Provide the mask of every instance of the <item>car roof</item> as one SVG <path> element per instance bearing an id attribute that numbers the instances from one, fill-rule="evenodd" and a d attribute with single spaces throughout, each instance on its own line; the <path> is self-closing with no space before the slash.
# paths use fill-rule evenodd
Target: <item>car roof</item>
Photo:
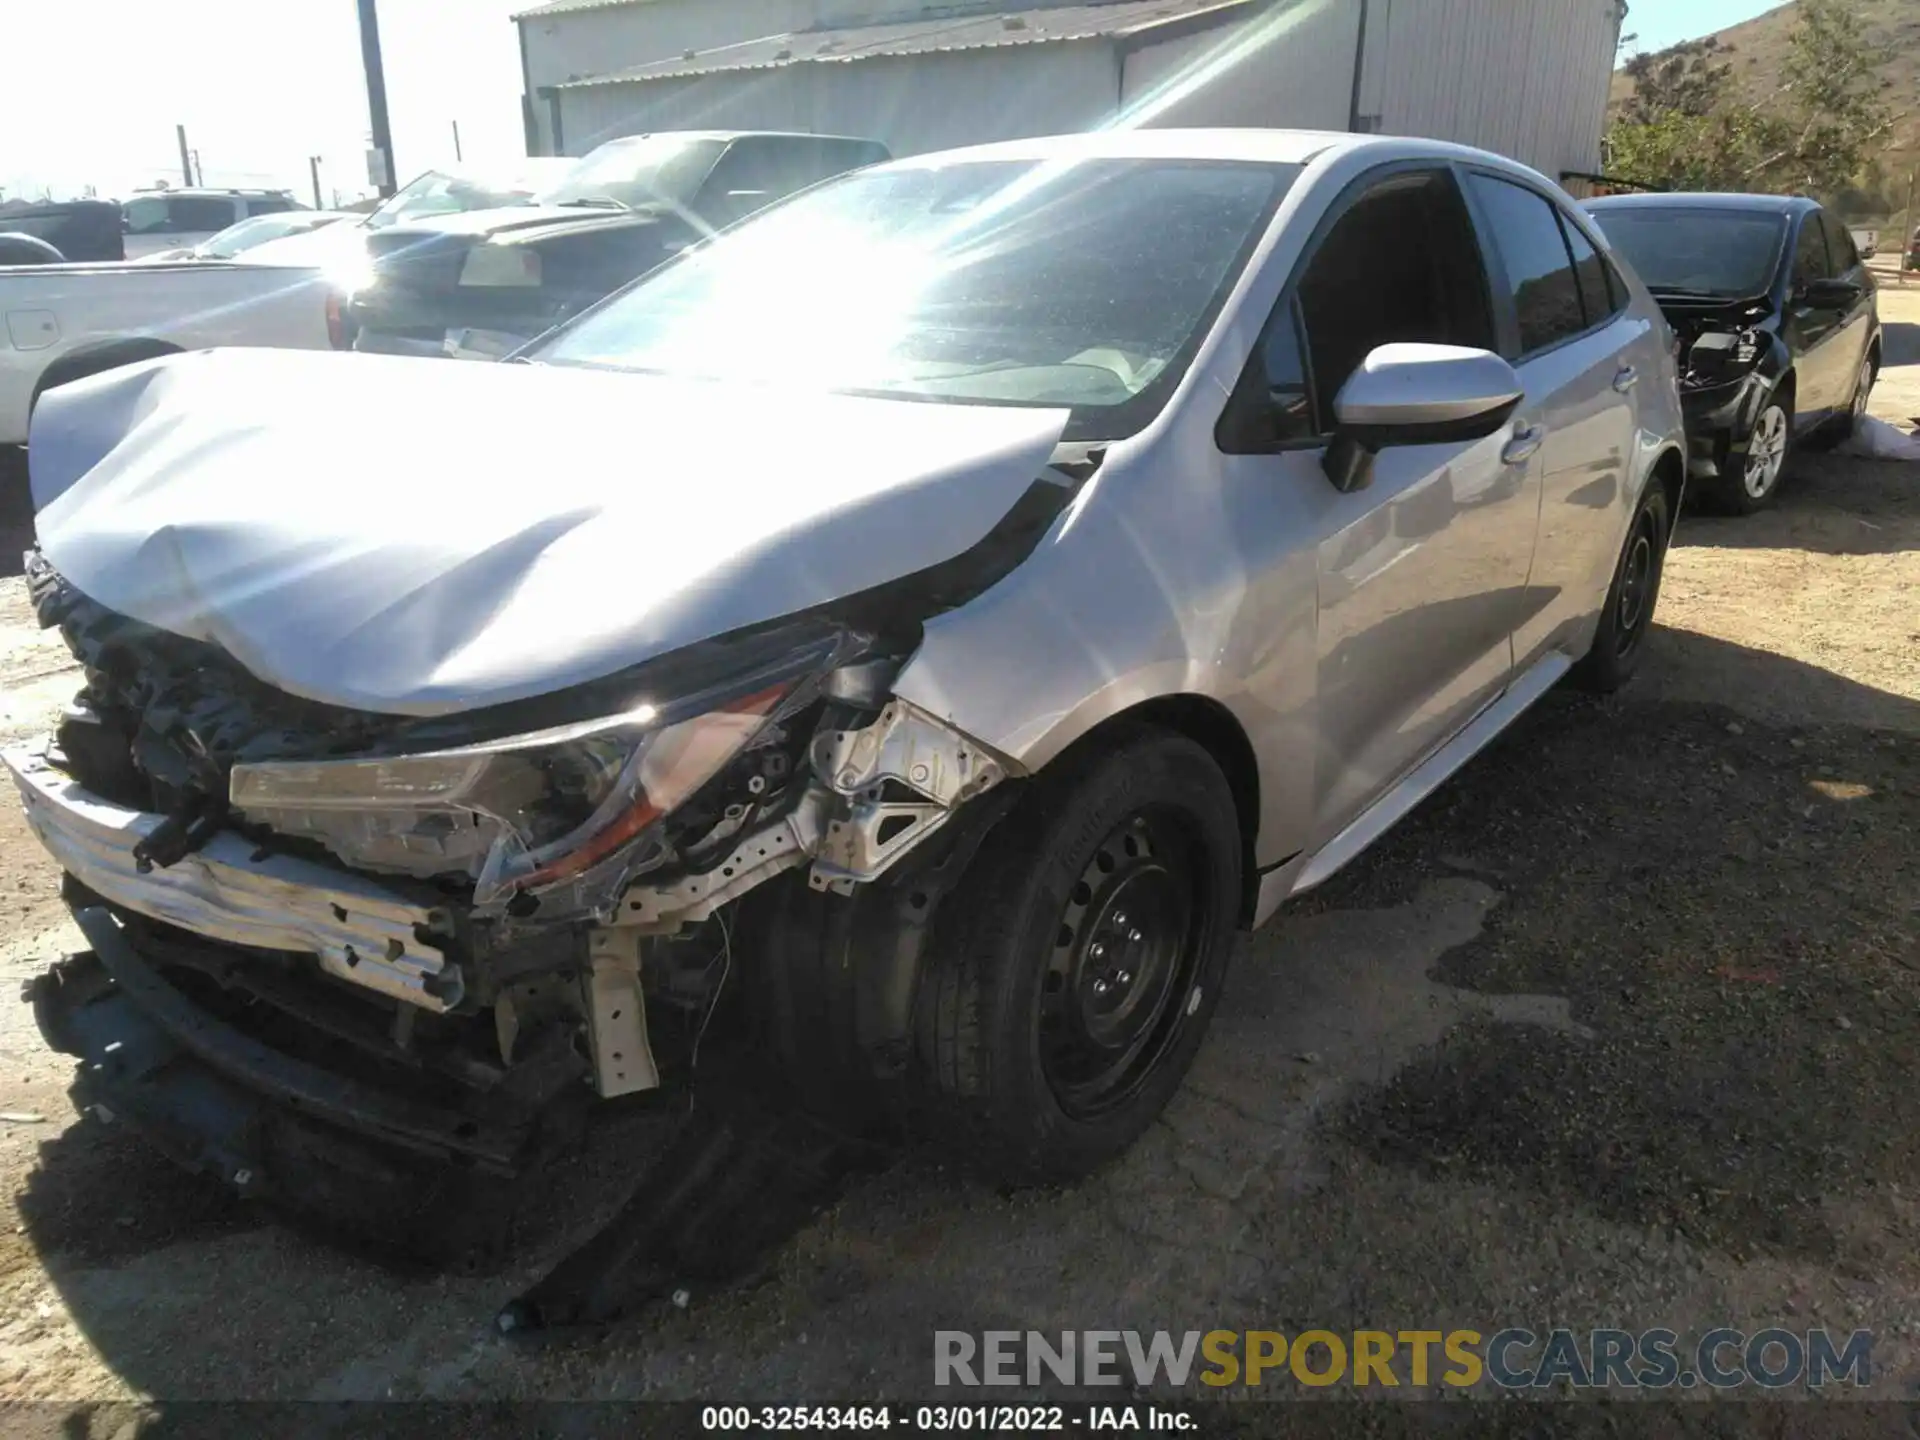
<path id="1" fill-rule="evenodd" d="M 1706 209 L 1788 215 L 1817 207 L 1817 202 L 1807 197 L 1756 194 L 1702 192 L 1657 192 L 1599 197 L 1586 202 L 1589 211 L 1644 209 Z"/>
<path id="2" fill-rule="evenodd" d="M 730 142 L 745 139 L 773 138 L 878 145 L 883 143 L 871 137 L 771 130 L 660 130 L 613 137 L 595 148 L 669 135 L 689 139 L 704 139 Z"/>
<path id="3" fill-rule="evenodd" d="M 1413 137 L 1357 135 L 1342 132 L 1268 128 L 1126 128 L 1013 140 L 923 154 L 894 162 L 905 167 L 924 163 L 936 156 L 942 161 L 1082 159 L 1091 158 L 1151 158 L 1241 161 L 1304 165 L 1334 153 L 1373 152 L 1383 159 L 1424 157 L 1470 161 L 1524 174 L 1533 174 L 1514 160 L 1459 145 Z"/>
<path id="4" fill-rule="evenodd" d="M 278 198 L 292 194 L 289 190 L 252 187 L 183 187 L 160 190 L 144 190 L 130 193 L 127 199 L 190 197 L 194 198 L 209 197 L 257 196 Z"/>

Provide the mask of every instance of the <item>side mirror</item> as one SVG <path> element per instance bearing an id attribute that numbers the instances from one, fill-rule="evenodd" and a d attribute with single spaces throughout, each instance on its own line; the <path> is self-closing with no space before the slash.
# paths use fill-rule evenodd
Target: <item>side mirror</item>
<path id="1" fill-rule="evenodd" d="M 1803 289 L 1801 295 L 1802 303 L 1812 309 L 1836 311 L 1850 308 L 1862 297 L 1862 287 L 1856 282 L 1838 278 L 1825 278 L 1809 282 Z"/>
<path id="2" fill-rule="evenodd" d="M 1493 434 L 1506 422 L 1523 398 L 1524 386 L 1510 363 L 1488 351 L 1443 345 L 1398 343 L 1377 347 L 1345 383 L 1334 400 L 1335 435 L 1322 462 L 1330 481 L 1344 494 L 1363 489 L 1371 482 L 1373 456 L 1388 447 L 1470 441 Z"/>

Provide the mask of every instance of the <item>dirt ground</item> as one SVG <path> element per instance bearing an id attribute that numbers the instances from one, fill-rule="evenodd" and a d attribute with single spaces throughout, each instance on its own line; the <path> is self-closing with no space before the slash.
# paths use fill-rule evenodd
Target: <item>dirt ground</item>
<path id="1" fill-rule="evenodd" d="M 1226 1002 L 1190 1083 L 1149 1137 L 1111 1171 L 1073 1189 L 1000 1194 L 915 1156 L 860 1184 L 783 1248 L 764 1283 L 647 1312 L 610 1333 L 527 1350 L 493 1337 L 493 1310 L 554 1256 L 552 1241 L 485 1275 L 400 1276 L 304 1239 L 68 1105 L 69 1062 L 45 1052 L 23 1005 L 0 1008 L 0 1398 L 69 1401 L 80 1433 L 113 1433 L 97 1402 L 187 1398 L 850 1398 L 929 1382 L 934 1328 L 1392 1329 L 1826 1327 L 1876 1331 L 1874 1395 L 1920 1394 L 1920 1134 L 1912 1120 L 1920 1046 L 1920 466 L 1803 456 L 1777 509 L 1751 520 L 1684 519 L 1647 668 L 1627 694 L 1606 703 L 1556 694 L 1350 872 L 1241 946 Z M 10 801 L 0 805 L 0 980 L 19 982 L 71 943 L 47 865 Z M 33 629 L 12 555 L 25 531 L 16 514 L 0 579 L 0 736 L 37 732 L 71 691 L 64 649 Z M 1883 294 L 1891 363 L 1874 408 L 1891 421 L 1920 415 L 1920 288 Z"/>

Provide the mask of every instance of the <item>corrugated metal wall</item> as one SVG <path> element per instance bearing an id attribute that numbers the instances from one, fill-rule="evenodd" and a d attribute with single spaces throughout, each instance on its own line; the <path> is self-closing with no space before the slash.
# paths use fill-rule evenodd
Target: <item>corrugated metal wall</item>
<path id="1" fill-rule="evenodd" d="M 1117 54 L 1109 41 L 1089 41 L 869 60 L 845 64 L 812 64 L 649 83 L 588 86 L 563 90 L 563 125 L 568 152 L 579 153 L 595 137 L 646 129 L 708 128 L 794 130 L 880 138 L 900 157 L 973 143 L 1090 130 L 1115 112 L 1119 83 Z"/>
<path id="2" fill-rule="evenodd" d="M 1362 115 L 1379 117 L 1378 129 L 1458 141 L 1512 156 L 1556 178 L 1564 170 L 1596 171 L 1623 11 L 1617 0 L 1371 0 L 1366 70 L 1361 92 Z"/>
<path id="3" fill-rule="evenodd" d="M 1346 129 L 1350 116 L 1360 0 L 1279 0 L 1252 21 L 1133 50 L 1123 58 L 1115 43 L 1093 41 L 791 67 L 657 82 L 563 89 L 563 150 L 577 155 L 602 138 L 640 128 L 779 128 L 873 135 L 903 155 L 956 145 L 1084 129 L 1109 122 L 1123 104 L 1162 126 L 1237 125 Z M 1458 141 L 1513 156 L 1556 178 L 1564 170 L 1596 171 L 1622 11 L 1617 0 L 1371 0 L 1360 111 L 1374 129 Z M 674 24 L 718 23 L 715 0 L 659 0 L 656 4 L 556 18 L 556 35 L 574 36 L 541 63 L 597 64 L 602 72 L 679 51 Z M 838 14 L 851 0 L 728 0 L 731 26 L 765 24 L 776 34 L 805 6 Z M 644 21 L 649 54 L 638 53 L 638 38 L 617 39 L 614 28 Z M 1181 78 L 1205 73 L 1207 84 L 1179 92 Z M 596 40 L 582 40 L 590 16 Z M 1172 85 L 1178 101 L 1159 105 Z"/>
<path id="4" fill-rule="evenodd" d="M 1281 0 L 1247 23 L 1209 30 L 1135 50 L 1124 61 L 1123 99 L 1129 112 L 1145 124 L 1166 127 L 1243 126 L 1346 130 L 1350 113 L 1358 7 L 1353 0 Z"/>

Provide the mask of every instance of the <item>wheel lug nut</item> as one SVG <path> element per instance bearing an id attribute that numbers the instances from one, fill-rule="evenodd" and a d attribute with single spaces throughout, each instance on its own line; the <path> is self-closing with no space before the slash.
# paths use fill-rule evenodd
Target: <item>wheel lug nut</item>
<path id="1" fill-rule="evenodd" d="M 1104 944 L 1097 942 L 1090 947 L 1089 952 L 1090 958 L 1097 960 L 1103 958 L 1105 951 Z"/>
<path id="2" fill-rule="evenodd" d="M 1132 977 L 1129 971 L 1121 970 L 1116 977 L 1116 983 L 1123 987 L 1130 984 Z"/>
<path id="3" fill-rule="evenodd" d="M 1104 979 L 1099 979 L 1094 982 L 1093 989 L 1097 995 L 1104 995 L 1109 992 L 1110 987 L 1109 983 Z"/>
<path id="4" fill-rule="evenodd" d="M 1127 923 L 1127 918 L 1124 913 L 1116 912 L 1113 917 L 1113 922 L 1116 927 L 1124 927 Z"/>
<path id="5" fill-rule="evenodd" d="M 1141 931 L 1137 929 L 1133 929 L 1129 933 L 1128 939 L 1132 942 L 1137 943 L 1141 941 L 1143 937 Z"/>

